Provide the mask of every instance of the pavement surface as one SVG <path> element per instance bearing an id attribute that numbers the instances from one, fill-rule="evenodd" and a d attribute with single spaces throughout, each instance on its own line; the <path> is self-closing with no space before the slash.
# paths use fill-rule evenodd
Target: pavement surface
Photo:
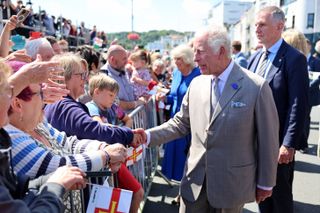
<path id="1" fill-rule="evenodd" d="M 309 139 L 308 138 L 309 148 L 308 153 L 304 154 L 297 152 L 295 156 L 296 160 L 293 186 L 294 206 L 295 213 L 320 213 L 320 158 L 316 158 L 316 153 L 319 135 L 320 107 L 314 107 L 311 113 L 311 127 Z M 170 187 L 161 176 L 157 173 L 154 178 L 153 183 L 143 210 L 143 213 L 154 213 L 158 212 L 173 213 L 178 213 L 178 206 L 172 205 L 171 202 L 178 194 L 179 187 L 178 183 L 171 182 L 173 187 Z M 250 203 L 245 205 L 243 213 L 255 213 L 259 211 L 256 203 Z M 161 170 L 160 165 L 157 169 Z"/>

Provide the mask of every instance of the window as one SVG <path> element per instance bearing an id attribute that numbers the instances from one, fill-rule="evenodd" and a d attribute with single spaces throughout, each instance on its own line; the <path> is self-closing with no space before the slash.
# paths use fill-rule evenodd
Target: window
<path id="1" fill-rule="evenodd" d="M 292 16 L 292 28 L 296 27 L 295 26 L 295 16 Z"/>
<path id="2" fill-rule="evenodd" d="M 314 26 L 314 13 L 308 13 L 307 18 L 307 28 L 313 28 Z"/>
<path id="3" fill-rule="evenodd" d="M 285 6 L 291 4 L 291 3 L 297 1 L 295 0 L 280 0 L 280 6 Z"/>

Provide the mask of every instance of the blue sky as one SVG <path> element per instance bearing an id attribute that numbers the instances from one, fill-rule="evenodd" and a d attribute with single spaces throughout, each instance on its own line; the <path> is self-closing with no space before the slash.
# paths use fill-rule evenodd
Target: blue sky
<path id="1" fill-rule="evenodd" d="M 179 31 L 194 31 L 202 27 L 204 18 L 206 18 L 209 10 L 217 0 L 133 0 L 134 10 L 134 30 L 140 32 L 152 30 L 172 29 Z M 87 27 L 91 27 L 96 24 L 98 29 L 110 32 L 131 31 L 131 4 L 132 0 L 32 0 L 34 11 L 38 11 L 40 4 L 42 9 L 45 9 L 49 14 L 57 16 L 61 15 L 71 19 L 73 23 L 80 23 L 81 21 L 85 21 Z"/>

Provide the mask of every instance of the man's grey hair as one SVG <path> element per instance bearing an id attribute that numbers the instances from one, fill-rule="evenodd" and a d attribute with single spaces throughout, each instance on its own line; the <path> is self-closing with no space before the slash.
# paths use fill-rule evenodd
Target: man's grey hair
<path id="1" fill-rule="evenodd" d="M 190 46 L 183 44 L 174 48 L 171 52 L 171 56 L 173 59 L 177 58 L 181 58 L 184 62 L 185 63 L 192 66 L 193 67 L 195 66 L 194 61 L 194 55 L 193 50 Z"/>
<path id="2" fill-rule="evenodd" d="M 219 51 L 222 46 L 226 50 L 226 54 L 230 59 L 231 55 L 231 41 L 228 35 L 228 33 L 225 27 L 217 25 L 212 25 L 207 28 L 203 29 L 199 31 L 195 34 L 195 37 L 203 36 L 206 35 L 207 37 L 208 44 L 209 46 L 215 54 L 219 52 Z"/>
<path id="3" fill-rule="evenodd" d="M 265 6 L 267 7 L 263 7 L 259 12 L 259 13 L 262 12 L 269 12 L 274 20 L 278 21 L 282 21 L 285 22 L 285 15 L 284 13 L 279 7 L 275 6 Z"/>
<path id="4" fill-rule="evenodd" d="M 26 51 L 27 55 L 29 55 L 34 61 L 36 58 L 40 48 L 52 48 L 50 42 L 45 38 L 40 38 L 36 39 L 27 41 L 26 45 L 25 46 Z"/>

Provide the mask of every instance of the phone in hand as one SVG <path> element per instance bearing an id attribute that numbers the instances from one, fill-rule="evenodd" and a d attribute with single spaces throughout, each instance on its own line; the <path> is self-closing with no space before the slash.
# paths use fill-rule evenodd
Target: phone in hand
<path id="1" fill-rule="evenodd" d="M 23 8 L 18 12 L 17 17 L 17 26 L 21 26 L 21 25 L 28 16 L 30 12 L 28 9 Z"/>

